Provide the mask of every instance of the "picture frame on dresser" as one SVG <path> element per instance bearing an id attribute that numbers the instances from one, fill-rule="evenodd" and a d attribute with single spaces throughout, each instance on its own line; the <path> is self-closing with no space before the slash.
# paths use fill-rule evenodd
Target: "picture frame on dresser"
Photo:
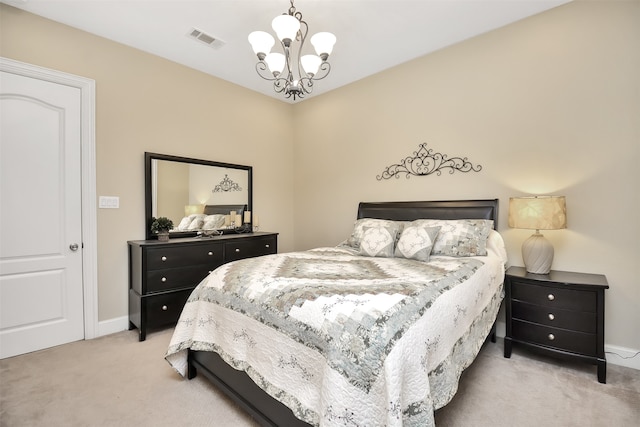
<path id="1" fill-rule="evenodd" d="M 606 361 L 604 348 L 605 316 L 604 310 L 605 298 L 605 290 L 609 288 L 605 275 L 552 270 L 547 274 L 529 274 L 524 267 L 512 267 L 506 270 L 505 279 L 506 334 L 504 341 L 504 358 L 511 358 L 513 343 L 547 354 L 597 365 L 597 378 L 600 383 L 606 383 Z"/>

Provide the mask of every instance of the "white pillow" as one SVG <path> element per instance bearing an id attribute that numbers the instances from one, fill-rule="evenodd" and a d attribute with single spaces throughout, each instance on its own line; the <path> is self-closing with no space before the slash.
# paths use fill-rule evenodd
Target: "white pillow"
<path id="1" fill-rule="evenodd" d="M 191 216 L 187 216 L 187 217 L 182 218 L 177 228 L 178 230 L 182 231 L 187 230 L 193 218 Z"/>
<path id="2" fill-rule="evenodd" d="M 194 217 L 192 221 L 189 225 L 187 229 L 190 230 L 197 230 L 201 229 L 204 224 L 204 218 L 207 216 L 203 214 L 195 214 L 190 216 Z"/>
<path id="3" fill-rule="evenodd" d="M 429 227 L 417 225 L 409 225 L 404 228 L 399 238 L 395 251 L 395 256 L 409 259 L 413 259 L 425 262 L 429 260 L 430 255 L 438 234 L 440 227 Z"/>
<path id="4" fill-rule="evenodd" d="M 376 226 L 378 227 L 364 227 L 361 241 L 359 246 L 361 255 L 375 257 L 393 257 L 395 243 L 397 232 L 397 230 L 393 227 Z"/>
<path id="5" fill-rule="evenodd" d="M 224 226 L 225 219 L 225 215 L 219 214 L 215 214 L 213 215 L 209 215 L 204 218 L 204 223 L 201 229 L 208 230 L 218 229 Z"/>
<path id="6" fill-rule="evenodd" d="M 342 243 L 342 245 L 352 247 L 359 250 L 365 227 L 386 227 L 395 231 L 396 237 L 402 229 L 403 223 L 396 221 L 371 218 L 362 218 L 355 221 L 352 233 L 349 239 Z"/>
<path id="7" fill-rule="evenodd" d="M 486 244 L 489 234 L 493 227 L 493 220 L 472 219 L 450 220 L 420 219 L 412 222 L 411 225 L 417 225 L 433 227 L 437 226 L 441 227 L 432 250 L 432 255 L 441 255 L 457 257 L 478 256 L 487 256 Z"/>

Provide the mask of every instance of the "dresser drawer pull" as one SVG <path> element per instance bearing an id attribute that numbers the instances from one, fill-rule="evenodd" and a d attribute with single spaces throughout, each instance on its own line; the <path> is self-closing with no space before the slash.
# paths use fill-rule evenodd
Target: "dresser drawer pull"
<path id="1" fill-rule="evenodd" d="M 166 282 L 167 280 L 167 278 L 166 277 L 162 277 L 161 280 L 162 282 Z"/>
<path id="2" fill-rule="evenodd" d="M 549 301 L 553 301 L 555 298 L 556 297 L 552 294 L 549 294 L 547 297 Z"/>
<path id="3" fill-rule="evenodd" d="M 165 305 L 163 305 L 162 308 L 163 311 L 167 311 L 168 309 L 169 308 Z"/>
<path id="4" fill-rule="evenodd" d="M 236 253 L 239 253 L 240 251 L 239 247 L 238 249 L 237 247 L 235 250 Z"/>
<path id="5" fill-rule="evenodd" d="M 211 251 L 209 251 L 208 254 L 209 256 L 213 256 L 215 254 Z"/>
<path id="6" fill-rule="evenodd" d="M 163 262 L 167 260 L 167 257 L 166 256 L 162 256 L 161 259 Z"/>
<path id="7" fill-rule="evenodd" d="M 548 319 L 552 321 L 556 318 L 555 317 L 554 314 L 550 313 L 548 315 Z"/>
<path id="8" fill-rule="evenodd" d="M 548 337 L 549 340 L 552 341 L 556 338 L 555 337 L 553 334 L 549 334 Z"/>
<path id="9" fill-rule="evenodd" d="M 270 245 L 269 244 L 265 244 L 265 248 L 270 248 Z"/>

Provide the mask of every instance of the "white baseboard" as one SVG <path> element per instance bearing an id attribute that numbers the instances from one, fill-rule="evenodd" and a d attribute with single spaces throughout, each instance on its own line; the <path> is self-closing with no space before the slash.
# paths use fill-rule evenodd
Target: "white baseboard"
<path id="1" fill-rule="evenodd" d="M 97 337 L 99 337 L 123 331 L 128 330 L 129 324 L 128 316 L 122 316 L 122 317 L 110 319 L 105 321 L 98 322 L 98 326 Z"/>
<path id="2" fill-rule="evenodd" d="M 621 366 L 629 367 L 635 369 L 640 370 L 640 350 L 636 350 L 628 348 L 605 344 L 605 348 L 606 358 L 607 362 L 613 364 Z"/>

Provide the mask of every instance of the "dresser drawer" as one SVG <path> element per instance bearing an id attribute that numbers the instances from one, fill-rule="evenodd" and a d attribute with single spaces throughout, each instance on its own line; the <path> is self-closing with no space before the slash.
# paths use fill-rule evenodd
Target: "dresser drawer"
<path id="1" fill-rule="evenodd" d="M 577 332 L 534 324 L 513 319 L 512 326 L 512 340 L 534 343 L 558 349 L 577 353 L 588 356 L 597 356 L 597 335 Z"/>
<path id="2" fill-rule="evenodd" d="M 517 301 L 512 301 L 512 317 L 515 319 L 523 320 L 548 326 L 582 332 L 595 334 L 597 331 L 597 316 L 595 312 L 575 311 L 535 305 Z"/>
<path id="3" fill-rule="evenodd" d="M 580 311 L 591 312 L 595 313 L 597 310 L 597 295 L 595 291 L 588 291 L 565 289 L 557 287 L 542 286 L 516 281 L 511 282 L 511 299 L 548 307 Z"/>
<path id="4" fill-rule="evenodd" d="M 179 245 L 169 245 L 155 248 L 151 247 L 147 248 L 146 254 L 147 270 L 175 268 L 187 265 L 206 264 L 220 266 L 223 262 L 223 245 L 220 243 L 205 243 L 201 244 Z"/>
<path id="5" fill-rule="evenodd" d="M 200 265 L 189 267 L 177 268 L 161 270 L 151 270 L 147 272 L 146 289 L 143 293 L 151 293 L 187 287 L 193 288 L 197 284 L 219 265 L 214 264 L 210 265 Z"/>
<path id="6" fill-rule="evenodd" d="M 192 291 L 192 289 L 181 291 L 144 297 L 143 305 L 146 305 L 146 325 L 151 328 L 176 323 L 188 298 Z"/>
<path id="7" fill-rule="evenodd" d="M 251 257 L 273 254 L 277 252 L 277 241 L 275 237 L 268 237 L 266 238 L 254 239 L 243 241 L 234 241 L 225 243 L 225 262 L 228 262 Z"/>

